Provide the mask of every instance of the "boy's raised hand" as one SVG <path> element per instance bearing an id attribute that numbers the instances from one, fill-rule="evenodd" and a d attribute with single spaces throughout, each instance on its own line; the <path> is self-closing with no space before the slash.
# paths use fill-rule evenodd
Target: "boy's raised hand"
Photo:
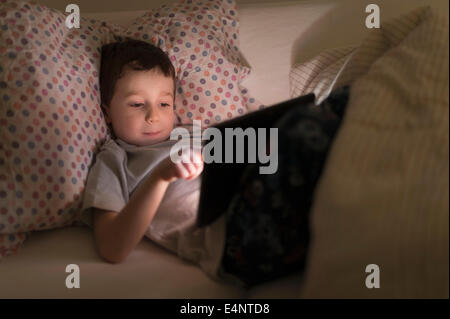
<path id="1" fill-rule="evenodd" d="M 162 161 L 158 165 L 155 169 L 154 173 L 158 175 L 161 179 L 170 183 L 176 180 L 176 179 L 183 178 L 187 180 L 191 180 L 199 176 L 203 170 L 204 163 L 202 155 L 200 151 L 194 150 L 193 151 L 192 147 L 188 153 L 185 148 L 181 157 L 182 160 L 178 163 L 175 163 L 170 156 Z"/>

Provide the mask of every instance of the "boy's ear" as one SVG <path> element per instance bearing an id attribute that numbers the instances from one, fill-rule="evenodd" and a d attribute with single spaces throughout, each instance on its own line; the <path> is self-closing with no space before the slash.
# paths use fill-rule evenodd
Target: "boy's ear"
<path id="1" fill-rule="evenodd" d="M 101 106 L 103 113 L 105 117 L 105 119 L 108 125 L 109 124 L 111 123 L 111 120 L 109 114 L 109 109 L 106 105 L 102 103 Z"/>

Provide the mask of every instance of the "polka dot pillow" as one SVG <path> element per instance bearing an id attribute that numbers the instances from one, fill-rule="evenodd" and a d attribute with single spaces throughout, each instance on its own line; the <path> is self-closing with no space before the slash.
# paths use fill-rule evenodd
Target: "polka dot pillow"
<path id="1" fill-rule="evenodd" d="M 238 30 L 236 6 L 233 1 L 183 1 L 173 6 L 151 11 L 127 29 L 94 20 L 86 20 L 81 16 L 80 29 L 68 29 L 65 25 L 66 14 L 30 2 L 11 0 L 0 0 L 0 251 L 0 258 L 17 252 L 29 231 L 50 229 L 78 223 L 83 189 L 96 149 L 109 134 L 101 111 L 98 78 L 101 46 L 125 36 L 144 39 L 162 47 L 169 55 L 177 71 L 177 111 L 185 124 L 199 118 L 207 126 L 245 113 L 261 106 L 240 84 L 249 71 L 240 61 L 238 49 Z"/>
<path id="2" fill-rule="evenodd" d="M 240 84 L 249 72 L 248 68 L 241 64 L 239 49 L 239 39 L 238 16 L 235 2 L 231 0 L 199 0 L 195 1 L 185 0 L 169 6 L 164 6 L 149 12 L 134 22 L 125 32 L 124 36 L 146 41 L 158 46 L 166 52 L 174 65 L 177 72 L 177 78 L 176 111 L 184 123 L 190 123 L 194 120 L 201 120 L 204 127 L 247 113 L 260 107 L 260 103 L 249 95 L 248 91 Z"/>
<path id="3" fill-rule="evenodd" d="M 102 45 L 112 39 L 108 38 L 112 33 L 107 24 L 81 19 L 79 29 L 65 27 L 66 16 L 62 13 L 33 3 L 14 0 L 0 0 L 0 257 L 16 252 L 30 230 L 41 230 L 70 225 L 77 217 L 83 188 L 96 146 L 106 135 L 106 128 L 99 105 L 98 73 L 100 62 L 99 52 Z"/>

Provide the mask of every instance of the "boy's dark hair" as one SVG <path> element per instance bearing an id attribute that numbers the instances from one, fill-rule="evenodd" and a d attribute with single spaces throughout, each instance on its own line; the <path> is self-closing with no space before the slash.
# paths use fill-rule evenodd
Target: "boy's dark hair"
<path id="1" fill-rule="evenodd" d="M 166 76 L 171 77 L 174 81 L 174 98 L 175 96 L 175 80 L 176 72 L 168 56 L 159 48 L 149 43 L 139 40 L 127 39 L 120 42 L 115 42 L 102 46 L 101 57 L 100 85 L 101 97 L 101 101 L 105 106 L 109 107 L 114 91 L 117 80 L 123 75 L 123 70 L 125 66 L 129 67 L 134 70 L 146 71 L 148 70 L 157 69 Z"/>

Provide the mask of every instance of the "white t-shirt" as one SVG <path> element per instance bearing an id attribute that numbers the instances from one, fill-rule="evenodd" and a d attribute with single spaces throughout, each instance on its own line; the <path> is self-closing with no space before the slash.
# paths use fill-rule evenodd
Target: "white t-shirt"
<path id="1" fill-rule="evenodd" d="M 201 182 L 201 175 L 195 179 L 188 181 L 184 179 L 178 179 L 170 184 L 145 235 L 153 241 L 180 256 L 197 264 L 209 275 L 215 279 L 219 279 L 220 266 L 225 242 L 225 214 L 209 226 L 202 228 L 195 227 Z M 111 211 L 120 212 L 128 202 L 134 191 L 145 178 L 161 161 L 170 156 L 170 148 L 178 141 L 169 139 L 153 145 L 145 146 L 139 146 L 131 145 L 119 139 L 109 139 L 103 145 L 96 156 L 94 164 L 90 169 L 84 193 L 81 218 L 82 222 L 92 227 L 92 208 L 96 208 Z M 181 126 L 187 128 L 191 134 L 191 143 L 193 140 L 191 126 Z M 221 274 L 222 278 L 229 276 Z"/>

